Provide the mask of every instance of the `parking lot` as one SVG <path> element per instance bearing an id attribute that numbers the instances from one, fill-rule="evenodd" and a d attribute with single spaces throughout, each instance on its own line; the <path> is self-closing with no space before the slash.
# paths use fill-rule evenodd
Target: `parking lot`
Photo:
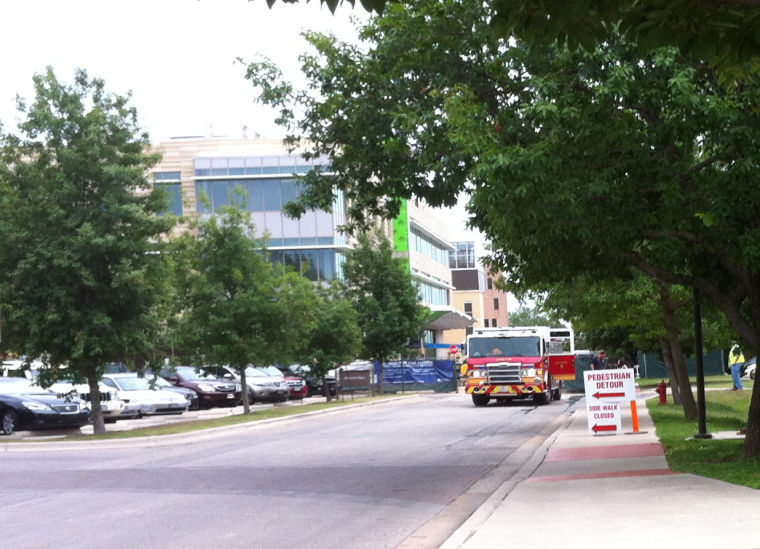
<path id="1" fill-rule="evenodd" d="M 212 419 L 234 415 L 243 414 L 243 405 L 232 407 L 221 407 L 185 412 L 179 415 L 162 415 L 148 416 L 138 419 L 125 419 L 106 425 L 106 431 L 124 431 L 138 429 L 160 425 L 167 425 L 192 421 Z M 77 433 L 86 434 L 93 434 L 93 429 L 90 424 L 79 429 L 62 429 L 50 430 L 18 431 L 0 440 L 4 441 L 24 439 L 28 440 L 53 439 Z M 314 396 L 300 400 L 291 400 L 279 403 L 256 403 L 250 407 L 253 412 L 276 407 L 303 407 L 307 409 L 308 405 L 325 402 L 327 398 L 320 396 Z"/>

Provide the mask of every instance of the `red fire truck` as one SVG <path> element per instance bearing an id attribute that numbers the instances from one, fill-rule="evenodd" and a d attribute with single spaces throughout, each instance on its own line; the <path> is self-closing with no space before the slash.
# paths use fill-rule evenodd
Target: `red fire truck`
<path id="1" fill-rule="evenodd" d="M 491 399 L 501 400 L 530 397 L 539 404 L 547 404 L 551 399 L 560 400 L 562 381 L 575 379 L 574 334 L 571 328 L 552 328 L 544 326 L 527 327 L 511 327 L 475 328 L 467 338 L 466 349 L 468 357 L 462 367 L 462 374 L 466 376 L 466 392 L 471 395 L 475 406 L 486 406 Z"/>

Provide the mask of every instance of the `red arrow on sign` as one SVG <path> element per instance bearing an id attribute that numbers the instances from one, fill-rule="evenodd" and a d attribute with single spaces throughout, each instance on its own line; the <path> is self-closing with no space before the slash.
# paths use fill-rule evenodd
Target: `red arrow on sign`
<path id="1" fill-rule="evenodd" d="M 592 428 L 593 432 L 608 431 L 616 431 L 618 426 L 614 425 L 599 425 L 595 424 Z"/>
<path id="2" fill-rule="evenodd" d="M 624 392 L 616 393 L 602 393 L 598 392 L 592 395 L 593 397 L 598 399 L 603 398 L 610 398 L 614 397 L 619 398 L 625 397 L 625 393 Z"/>

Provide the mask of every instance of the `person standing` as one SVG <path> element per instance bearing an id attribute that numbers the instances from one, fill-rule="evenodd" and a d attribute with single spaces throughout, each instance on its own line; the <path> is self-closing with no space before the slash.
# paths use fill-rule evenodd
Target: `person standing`
<path id="1" fill-rule="evenodd" d="M 591 366 L 591 370 L 603 370 L 607 368 L 607 362 L 606 353 L 604 350 L 600 350 L 598 354 L 592 359 Z"/>
<path id="2" fill-rule="evenodd" d="M 742 352 L 738 344 L 734 341 L 729 353 L 729 364 L 734 386 L 732 390 L 743 390 L 743 384 L 741 380 L 741 368 L 745 360 Z"/>

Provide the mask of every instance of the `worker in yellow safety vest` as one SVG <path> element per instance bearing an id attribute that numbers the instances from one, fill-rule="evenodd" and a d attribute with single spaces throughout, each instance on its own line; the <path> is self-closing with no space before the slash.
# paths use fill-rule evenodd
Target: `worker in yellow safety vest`
<path id="1" fill-rule="evenodd" d="M 743 390 L 743 384 L 741 380 L 741 368 L 745 360 L 742 352 L 738 344 L 734 342 L 729 353 L 729 364 L 734 386 L 732 390 Z"/>

